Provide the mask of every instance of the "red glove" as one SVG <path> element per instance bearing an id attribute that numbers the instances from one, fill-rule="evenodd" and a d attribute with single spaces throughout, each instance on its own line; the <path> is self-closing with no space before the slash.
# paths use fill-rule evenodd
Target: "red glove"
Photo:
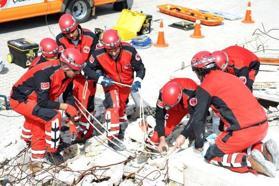
<path id="1" fill-rule="evenodd" d="M 77 109 L 73 106 L 68 104 L 68 105 L 65 111 L 68 115 L 72 118 L 76 117 L 78 114 L 78 113 Z"/>
<path id="2" fill-rule="evenodd" d="M 77 129 L 74 123 L 70 123 L 69 126 L 69 130 L 72 135 L 77 135 L 78 133 Z"/>

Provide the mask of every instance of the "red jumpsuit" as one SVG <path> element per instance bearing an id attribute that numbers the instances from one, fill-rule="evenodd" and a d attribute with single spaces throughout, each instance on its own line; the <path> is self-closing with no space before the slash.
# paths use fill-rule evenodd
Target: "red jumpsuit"
<path id="1" fill-rule="evenodd" d="M 59 47 L 60 51 L 67 48 L 75 48 L 79 49 L 83 57 L 85 63 L 88 59 L 90 54 L 90 52 L 94 51 L 96 46 L 98 42 L 98 40 L 97 36 L 90 31 L 91 30 L 80 28 L 82 27 L 78 26 L 79 32 L 79 39 L 77 43 L 74 42 L 69 39 L 61 33 L 56 37 L 56 41 Z M 84 106 L 84 107 L 88 109 L 88 111 L 92 113 L 94 110 L 94 98 L 96 90 L 96 84 L 94 81 L 90 80 L 89 81 L 85 79 L 85 77 L 81 75 L 78 75 L 74 78 L 73 83 L 73 94 Z M 86 139 L 91 137 L 93 133 L 93 127 L 88 123 L 86 117 L 82 116 L 79 123 L 81 128 L 80 135 L 81 136 Z"/>
<path id="2" fill-rule="evenodd" d="M 23 129 L 23 134 L 22 136 L 25 141 L 30 142 L 31 140 L 31 147 L 32 159 L 42 159 L 45 155 L 46 152 L 56 152 L 60 141 L 61 113 L 58 111 L 60 103 L 56 101 L 59 97 L 71 83 L 72 79 L 66 77 L 64 72 L 60 67 L 60 62 L 57 60 L 52 60 L 35 66 L 26 72 L 15 84 L 12 89 L 11 94 L 10 102 L 12 109 L 21 114 L 25 117 L 25 121 Z M 73 104 L 73 97 L 69 94 L 66 102 Z"/>
<path id="3" fill-rule="evenodd" d="M 29 67 L 30 68 L 34 67 L 36 65 L 47 61 L 42 55 L 41 56 L 37 56 L 31 63 Z"/>
<path id="4" fill-rule="evenodd" d="M 161 99 L 161 90 L 158 100 L 157 99 L 156 112 L 155 116 L 156 122 L 155 131 L 151 139 L 153 142 L 158 143 L 161 136 L 166 136 L 170 135 L 173 130 L 180 122 L 185 115 L 192 111 L 192 107 L 189 103 L 189 101 L 193 98 L 194 100 L 195 93 L 196 87 L 197 89 L 197 85 L 193 80 L 186 78 L 176 78 L 169 81 L 172 82 L 176 82 L 182 86 L 183 90 L 183 95 L 181 101 L 171 109 L 167 110 L 164 108 L 164 104 Z"/>
<path id="5" fill-rule="evenodd" d="M 135 48 L 131 46 L 127 43 L 121 42 L 121 50 L 119 55 L 117 59 L 113 60 L 110 55 L 106 53 L 105 49 L 101 47 L 95 50 L 91 55 L 89 61 L 83 70 L 88 78 L 97 81 L 99 77 L 98 73 L 95 71 L 101 70 L 103 74 L 111 79 L 116 82 L 131 85 L 134 79 L 134 72 L 136 72 L 136 77 L 143 79 L 145 74 L 145 69 L 141 59 Z M 107 135 L 111 138 L 114 136 L 118 136 L 120 122 L 125 122 L 125 112 L 126 106 L 131 89 L 128 87 L 120 86 L 116 84 L 104 89 L 105 93 L 105 97 L 104 104 L 107 110 L 106 114 L 106 118 L 109 122 L 108 123 L 108 128 L 110 129 L 110 133 Z"/>
<path id="6" fill-rule="evenodd" d="M 258 58 L 255 54 L 248 50 L 242 47 L 238 46 L 231 46 L 224 49 L 223 50 L 228 56 L 229 61 L 229 65 L 228 66 L 227 71 L 232 74 L 235 75 L 243 80 L 243 81 L 250 90 L 252 90 L 254 81 L 255 81 L 255 77 L 257 74 L 259 70 L 260 66 L 260 62 Z"/>
<path id="7" fill-rule="evenodd" d="M 217 137 L 214 145 L 209 147 L 206 153 L 205 158 L 211 163 L 225 167 L 238 172 L 245 172 L 250 171 L 250 164 L 247 160 L 247 149 L 252 148 L 262 149 L 262 144 L 261 142 L 267 134 L 268 126 L 267 118 L 264 110 L 253 95 L 237 77 L 219 70 L 213 70 L 206 74 L 200 86 L 196 92 L 196 96 L 198 104 L 196 106 L 190 122 L 182 133 L 185 137 L 188 136 L 190 131 L 194 131 L 195 141 L 195 148 L 201 148 L 204 142 L 205 120 L 209 106 L 215 107 L 214 108 L 224 124 L 224 129 Z"/>

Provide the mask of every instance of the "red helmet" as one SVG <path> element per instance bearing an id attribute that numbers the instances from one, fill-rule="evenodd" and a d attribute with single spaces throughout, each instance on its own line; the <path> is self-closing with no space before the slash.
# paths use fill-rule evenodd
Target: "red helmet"
<path id="1" fill-rule="evenodd" d="M 58 55 L 58 46 L 56 42 L 56 41 L 51 38 L 46 38 L 42 39 L 39 46 L 43 56 L 47 58 L 51 58 L 59 56 Z"/>
<path id="2" fill-rule="evenodd" d="M 211 53 L 208 51 L 201 51 L 197 53 L 196 53 L 192 59 L 191 61 L 191 65 L 193 70 L 199 70 L 197 69 L 202 70 L 211 69 L 211 68 L 216 66 L 216 63 L 215 65 L 214 60 Z"/>
<path id="3" fill-rule="evenodd" d="M 60 60 L 63 63 L 67 64 L 71 69 L 76 70 L 78 71 L 82 69 L 84 61 L 82 55 L 78 49 L 73 48 L 70 48 L 66 49 L 61 53 Z"/>
<path id="4" fill-rule="evenodd" d="M 227 68 L 229 60 L 228 61 L 228 56 L 225 52 L 221 51 L 216 51 L 212 53 L 212 57 L 213 57 L 216 64 L 218 68 L 219 68 L 223 71 L 225 71 Z"/>
<path id="5" fill-rule="evenodd" d="M 77 29 L 78 24 L 74 17 L 70 14 L 66 13 L 62 15 L 59 20 L 59 26 L 62 32 L 63 33 L 65 34 L 73 32 L 76 28 Z"/>
<path id="6" fill-rule="evenodd" d="M 117 31 L 112 29 L 108 29 L 110 30 L 105 30 L 103 34 L 102 35 L 101 42 L 104 47 L 104 48 L 109 49 L 111 49 L 119 47 L 121 43 L 119 36 Z"/>
<path id="7" fill-rule="evenodd" d="M 165 107 L 172 107 L 176 105 L 181 100 L 182 96 L 182 89 L 180 85 L 176 82 L 174 82 L 170 81 L 163 86 L 161 90 L 161 94 L 162 102 L 164 103 Z"/>

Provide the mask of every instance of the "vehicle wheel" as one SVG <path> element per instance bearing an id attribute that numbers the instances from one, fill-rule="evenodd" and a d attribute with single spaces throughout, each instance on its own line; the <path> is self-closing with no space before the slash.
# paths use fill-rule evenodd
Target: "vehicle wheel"
<path id="1" fill-rule="evenodd" d="M 116 11 L 121 11 L 126 8 L 128 8 L 127 0 L 122 0 L 124 1 L 116 2 L 113 4 L 113 9 Z"/>
<path id="2" fill-rule="evenodd" d="M 13 62 L 13 58 L 12 54 L 8 53 L 10 54 L 7 54 L 7 61 L 8 63 L 12 63 Z"/>
<path id="3" fill-rule="evenodd" d="M 68 13 L 72 14 L 76 20 L 80 23 L 81 23 L 85 22 L 90 18 L 92 9 L 90 6 L 90 5 L 87 0 L 72 0 L 68 5 L 65 12 Z"/>

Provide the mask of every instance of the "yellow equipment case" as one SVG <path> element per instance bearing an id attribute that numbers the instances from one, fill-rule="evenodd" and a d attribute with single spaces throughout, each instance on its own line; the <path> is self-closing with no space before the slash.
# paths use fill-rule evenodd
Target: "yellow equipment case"
<path id="1" fill-rule="evenodd" d="M 145 34 L 149 33 L 151 28 L 151 24 L 152 16 L 143 14 L 143 13 L 126 9 L 122 10 L 121 14 L 117 22 L 116 26 L 113 27 L 113 29 L 117 30 L 121 40 L 125 41 L 130 40 L 136 37 L 137 37 L 137 35 Z"/>

